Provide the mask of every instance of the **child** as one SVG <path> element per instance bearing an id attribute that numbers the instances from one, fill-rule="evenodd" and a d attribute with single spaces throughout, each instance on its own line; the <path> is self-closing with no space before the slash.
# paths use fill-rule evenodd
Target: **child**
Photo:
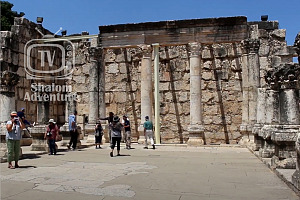
<path id="1" fill-rule="evenodd" d="M 100 120 L 99 123 L 96 124 L 95 129 L 95 148 L 98 149 L 96 148 L 101 148 L 101 146 L 100 146 L 102 142 L 103 129 L 101 125 Z M 98 145 L 99 147 L 96 146 Z"/>

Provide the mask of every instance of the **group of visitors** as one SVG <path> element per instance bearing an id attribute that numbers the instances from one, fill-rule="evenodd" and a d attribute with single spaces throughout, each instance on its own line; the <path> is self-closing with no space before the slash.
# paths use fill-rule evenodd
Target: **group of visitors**
<path id="1" fill-rule="evenodd" d="M 128 116 L 124 115 L 121 123 L 120 118 L 112 112 L 110 112 L 108 117 L 104 118 L 100 118 L 95 127 L 95 145 L 96 149 L 100 149 L 102 141 L 103 131 L 100 120 L 107 120 L 109 125 L 110 148 L 111 148 L 110 156 L 113 157 L 114 148 L 117 146 L 117 156 L 120 156 L 120 145 L 122 137 L 122 131 L 124 131 L 123 137 L 126 145 L 126 149 L 131 149 L 131 129 L 130 122 Z M 7 130 L 6 139 L 7 143 L 8 155 L 8 168 L 12 169 L 19 167 L 18 163 L 20 150 L 20 141 L 22 137 L 21 132 L 23 129 L 31 125 L 25 118 L 25 110 L 23 107 L 20 112 L 13 111 L 10 115 L 12 119 L 8 121 L 6 126 Z M 46 139 L 49 147 L 49 155 L 56 155 L 57 152 L 55 143 L 60 135 L 59 133 L 59 129 L 54 119 L 50 119 L 48 124 L 45 130 L 44 139 Z M 69 116 L 68 120 L 69 124 L 70 138 L 69 144 L 67 145 L 68 149 L 76 150 L 78 135 L 76 120 L 77 111 L 76 111 Z M 153 124 L 146 115 L 144 125 L 145 145 L 144 149 L 148 149 L 148 138 L 154 150 L 155 148 L 153 137 Z M 12 165 L 12 161 L 15 161 L 15 166 Z"/>
<path id="2" fill-rule="evenodd" d="M 109 116 L 105 118 L 100 118 L 99 123 L 96 127 L 100 125 L 101 127 L 100 120 L 107 120 L 109 125 L 109 131 L 110 143 L 111 149 L 110 156 L 113 157 L 113 151 L 116 145 L 117 147 L 117 156 L 120 156 L 120 145 L 122 137 L 122 130 L 124 130 L 124 134 L 123 134 L 125 145 L 126 143 L 126 149 L 131 149 L 131 131 L 130 122 L 127 116 L 125 115 L 124 114 L 122 122 L 120 122 L 120 118 L 112 112 L 109 112 Z M 95 136 L 96 138 L 96 147 L 97 145 L 97 136 Z M 102 127 L 101 130 L 103 130 Z M 96 135 L 97 131 L 95 134 Z"/>

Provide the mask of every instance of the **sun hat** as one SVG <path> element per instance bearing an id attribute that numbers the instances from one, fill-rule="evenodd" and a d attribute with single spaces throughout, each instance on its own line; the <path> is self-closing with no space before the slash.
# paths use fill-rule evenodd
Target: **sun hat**
<path id="1" fill-rule="evenodd" d="M 49 122 L 50 123 L 55 123 L 54 119 L 50 119 Z"/>
<path id="2" fill-rule="evenodd" d="M 18 116 L 16 111 L 12 111 L 10 115 L 13 116 Z"/>

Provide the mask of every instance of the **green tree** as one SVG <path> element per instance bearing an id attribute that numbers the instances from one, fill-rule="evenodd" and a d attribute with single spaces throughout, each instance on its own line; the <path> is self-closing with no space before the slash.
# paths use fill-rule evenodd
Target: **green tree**
<path id="1" fill-rule="evenodd" d="M 1 1 L 1 14 L 0 12 L 1 18 L 1 31 L 10 31 L 11 29 L 11 27 L 14 23 L 14 17 L 20 17 L 24 16 L 24 14 L 23 12 L 19 13 L 15 11 L 12 11 L 12 8 L 14 5 L 7 1 Z"/>

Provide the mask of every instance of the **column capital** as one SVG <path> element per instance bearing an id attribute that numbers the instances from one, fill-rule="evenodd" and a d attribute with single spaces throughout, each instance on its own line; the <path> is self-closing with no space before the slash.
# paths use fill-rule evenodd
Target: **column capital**
<path id="1" fill-rule="evenodd" d="M 193 43 L 188 43 L 188 50 L 191 58 L 192 57 L 196 57 L 200 56 L 201 50 L 201 43 L 195 42 L 191 42 Z"/>
<path id="2" fill-rule="evenodd" d="M 243 46 L 247 53 L 258 53 L 258 52 L 260 45 L 260 40 L 258 39 L 246 39 L 242 41 Z"/>
<path id="3" fill-rule="evenodd" d="M 139 45 L 138 44 L 138 48 L 142 51 L 143 55 L 143 58 L 151 58 L 152 54 L 152 49 L 151 45 L 143 44 Z"/>

